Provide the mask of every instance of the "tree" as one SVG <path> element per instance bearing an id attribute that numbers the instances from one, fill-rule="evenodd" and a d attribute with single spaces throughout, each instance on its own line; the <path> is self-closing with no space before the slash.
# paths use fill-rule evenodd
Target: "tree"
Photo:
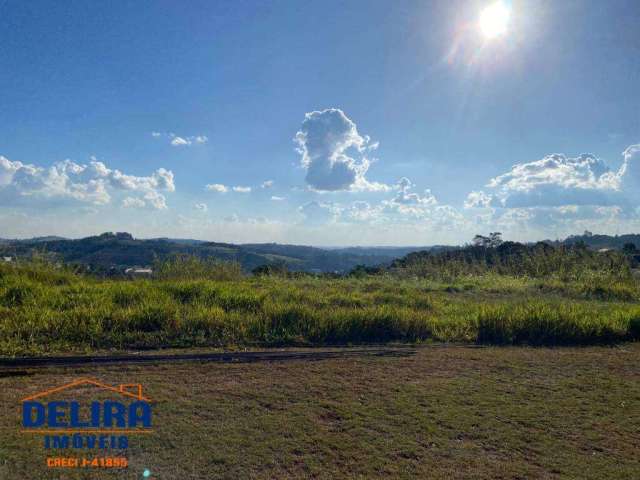
<path id="1" fill-rule="evenodd" d="M 256 276 L 287 276 L 289 272 L 287 266 L 285 262 L 280 261 L 275 263 L 269 264 L 264 264 L 258 266 L 252 270 L 252 274 Z"/>
<path id="2" fill-rule="evenodd" d="M 501 232 L 493 232 L 489 234 L 490 245 L 488 245 L 492 248 L 496 248 L 502 244 L 503 242 L 501 235 L 502 235 Z"/>
<path id="3" fill-rule="evenodd" d="M 637 248 L 635 244 L 631 242 L 628 242 L 623 245 L 622 249 L 623 253 L 630 255 L 632 255 L 638 253 L 638 252 Z"/>
<path id="4" fill-rule="evenodd" d="M 477 234 L 479 235 L 475 235 L 472 241 L 472 242 L 474 246 L 483 247 L 488 247 L 490 242 L 490 238 Z"/>
<path id="5" fill-rule="evenodd" d="M 501 237 L 501 232 L 491 232 L 488 237 L 481 235 L 477 235 L 473 238 L 472 243 L 473 241 L 474 246 L 478 246 L 488 248 L 496 248 L 501 245 L 503 241 Z"/>

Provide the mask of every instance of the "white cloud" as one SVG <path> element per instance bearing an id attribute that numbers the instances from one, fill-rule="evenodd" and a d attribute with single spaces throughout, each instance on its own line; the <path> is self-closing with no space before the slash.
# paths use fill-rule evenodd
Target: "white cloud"
<path id="1" fill-rule="evenodd" d="M 202 203 L 197 203 L 193 205 L 195 209 L 205 213 L 208 211 L 208 207 L 206 204 Z"/>
<path id="2" fill-rule="evenodd" d="M 388 200 L 383 200 L 378 207 L 381 217 L 385 216 L 391 218 L 408 220 L 409 219 L 418 220 L 431 217 L 439 206 L 436 198 L 429 189 L 424 190 L 424 194 L 422 195 L 411 191 L 415 186 L 407 177 L 402 177 L 393 188 L 399 192 L 394 197 Z"/>
<path id="3" fill-rule="evenodd" d="M 583 154 L 573 158 L 560 154 L 549 155 L 538 161 L 515 165 L 507 172 L 492 179 L 488 184 L 488 191 L 473 191 L 468 196 L 464 206 L 475 215 L 476 224 L 490 225 L 492 229 L 508 232 L 525 239 L 536 238 L 560 238 L 586 229 L 616 234 L 621 228 L 630 231 L 638 228 L 640 196 L 640 145 L 631 145 L 623 152 L 624 162 L 618 171 L 611 170 L 604 161 L 589 154 Z"/>
<path id="4" fill-rule="evenodd" d="M 537 206 L 584 205 L 605 205 L 617 200 L 621 174 L 612 172 L 603 161 L 590 154 L 583 154 L 573 159 L 561 154 L 551 154 L 540 160 L 513 166 L 510 171 L 491 180 L 487 186 L 494 191 L 492 205 L 510 208 Z"/>
<path id="5" fill-rule="evenodd" d="M 355 123 L 346 116 L 342 110 L 334 108 L 321 111 L 314 111 L 306 114 L 302 125 L 295 138 L 301 158 L 301 165 L 306 171 L 306 182 L 312 189 L 321 191 L 364 190 L 384 190 L 387 186 L 377 183 L 371 183 L 364 178 L 372 161 L 366 157 L 367 152 L 377 147 L 377 143 L 370 143 L 370 138 L 359 134 Z"/>
<path id="6" fill-rule="evenodd" d="M 403 177 L 397 182 L 396 187 L 399 191 L 396 197 L 392 201 L 398 204 L 407 205 L 433 205 L 437 204 L 437 200 L 430 190 L 426 189 L 423 196 L 409 191 L 416 186 L 407 178 Z"/>
<path id="7" fill-rule="evenodd" d="M 627 194 L 636 197 L 640 194 L 640 189 L 638 188 L 640 185 L 640 144 L 636 144 L 628 147 L 623 153 L 624 161 L 619 172 L 621 187 Z"/>
<path id="8" fill-rule="evenodd" d="M 172 139 L 170 143 L 172 146 L 176 146 L 191 145 L 191 141 L 188 140 L 184 138 L 177 136 Z"/>
<path id="9" fill-rule="evenodd" d="M 400 226 L 404 229 L 412 225 L 420 229 L 440 229 L 458 233 L 469 230 L 473 223 L 454 207 L 447 205 L 440 205 L 433 194 L 427 189 L 422 195 L 411 191 L 415 186 L 408 178 L 402 178 L 394 187 L 397 192 L 394 196 L 375 204 L 360 200 L 347 204 L 310 202 L 301 206 L 298 210 L 305 218 L 305 223 L 318 225 L 329 223 L 336 225 L 345 225 L 356 223 L 383 229 L 393 229 Z"/>
<path id="10" fill-rule="evenodd" d="M 155 138 L 164 138 L 169 140 L 169 144 L 175 147 L 188 146 L 196 144 L 204 144 L 208 142 L 208 137 L 204 135 L 182 136 L 177 135 L 171 132 L 167 133 L 163 133 L 154 131 L 150 134 Z"/>
<path id="11" fill-rule="evenodd" d="M 234 213 L 228 216 L 224 217 L 223 221 L 230 223 L 238 223 L 240 220 L 238 215 Z"/>
<path id="12" fill-rule="evenodd" d="M 206 190 L 215 192 L 220 193 L 226 193 L 231 190 L 237 193 L 250 193 L 252 190 L 252 188 L 247 186 L 237 186 L 229 187 L 222 184 L 207 184 L 205 187 Z"/>
<path id="13" fill-rule="evenodd" d="M 284 201 L 285 199 L 284 197 L 276 196 L 271 196 L 271 200 L 274 201 Z"/>
<path id="14" fill-rule="evenodd" d="M 139 198 L 131 197 L 125 197 L 122 202 L 122 206 L 125 208 L 142 208 L 146 205 L 145 201 Z"/>
<path id="15" fill-rule="evenodd" d="M 534 238 L 561 238 L 587 230 L 614 233 L 623 225 L 637 225 L 638 216 L 629 217 L 621 207 L 614 206 L 566 205 L 564 206 L 545 206 L 521 208 L 498 209 L 493 211 L 493 215 L 485 221 L 485 225 L 491 225 L 485 231 L 494 230 L 506 232 L 508 236 L 521 238 L 528 241 Z"/>
<path id="16" fill-rule="evenodd" d="M 167 208 L 165 196 L 155 191 L 150 191 L 146 193 L 143 198 L 146 202 L 154 208 L 160 210 L 168 209 Z"/>
<path id="17" fill-rule="evenodd" d="M 206 190 L 215 192 L 220 193 L 225 193 L 229 191 L 228 187 L 222 184 L 207 184 L 205 187 Z"/>
<path id="18" fill-rule="evenodd" d="M 367 201 L 355 201 L 347 208 L 342 211 L 342 219 L 354 222 L 363 222 L 367 223 L 371 222 L 375 222 L 380 219 L 380 209 L 372 206 Z"/>
<path id="19" fill-rule="evenodd" d="M 11 183 L 15 172 L 22 168 L 31 168 L 36 169 L 33 166 L 25 165 L 18 161 L 11 161 L 5 157 L 0 155 L 0 187 L 5 186 Z"/>
<path id="20" fill-rule="evenodd" d="M 352 188 L 353 191 L 359 191 L 382 192 L 390 192 L 393 188 L 386 184 L 378 182 L 371 182 L 363 178 L 358 178 Z"/>
<path id="21" fill-rule="evenodd" d="M 274 185 L 274 181 L 272 180 L 266 180 L 268 181 L 264 181 L 261 185 L 261 188 L 265 189 L 270 188 Z"/>
<path id="22" fill-rule="evenodd" d="M 475 208 L 487 208 L 491 206 L 492 196 L 487 194 L 483 191 L 473 191 L 468 194 L 467 198 L 464 203 L 464 208 L 468 209 Z"/>
<path id="23" fill-rule="evenodd" d="M 163 168 L 158 169 L 149 176 L 136 176 L 126 174 L 116 169 L 110 169 L 103 163 L 92 157 L 89 164 L 78 164 L 70 160 L 58 162 L 47 168 L 22 163 L 18 161 L 13 162 L 0 155 L 0 194 L 7 199 L 7 203 L 23 203 L 29 201 L 46 200 L 49 204 L 53 201 L 73 201 L 103 205 L 110 203 L 113 195 L 125 191 L 138 193 L 144 197 L 153 197 L 152 206 L 159 208 L 166 208 L 165 197 L 159 191 L 175 192 L 174 177 L 172 172 Z"/>

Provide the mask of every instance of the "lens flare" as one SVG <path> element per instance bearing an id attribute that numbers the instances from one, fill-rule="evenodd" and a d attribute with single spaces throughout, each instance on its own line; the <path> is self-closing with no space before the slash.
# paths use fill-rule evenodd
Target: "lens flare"
<path id="1" fill-rule="evenodd" d="M 493 38 L 506 34 L 511 12 L 509 7 L 503 1 L 498 1 L 486 7 L 481 13 L 479 19 L 479 24 L 480 30 L 487 40 Z"/>

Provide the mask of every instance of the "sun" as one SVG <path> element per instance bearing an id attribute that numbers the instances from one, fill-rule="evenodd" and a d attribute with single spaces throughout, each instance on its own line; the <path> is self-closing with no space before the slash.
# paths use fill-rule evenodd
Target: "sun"
<path id="1" fill-rule="evenodd" d="M 506 34 L 511 12 L 509 7 L 503 1 L 498 1 L 486 7 L 481 13 L 479 19 L 479 26 L 481 31 L 485 38 L 490 39 Z"/>

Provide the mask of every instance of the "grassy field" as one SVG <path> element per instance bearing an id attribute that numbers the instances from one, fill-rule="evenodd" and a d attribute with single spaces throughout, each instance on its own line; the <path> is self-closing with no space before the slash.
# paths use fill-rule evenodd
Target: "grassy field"
<path id="1" fill-rule="evenodd" d="M 640 339 L 640 289 L 637 282 L 595 277 L 581 281 L 565 282 L 559 280 L 493 275 L 462 276 L 450 281 L 442 281 L 388 276 L 332 279 L 308 277 L 298 278 L 259 277 L 216 280 L 101 280 L 54 269 L 5 267 L 0 270 L 0 355 L 22 355 L 61 352 L 178 347 L 302 346 L 396 342 L 458 342 L 492 344 L 570 345 L 608 344 Z"/>
<path id="2" fill-rule="evenodd" d="M 635 479 L 640 477 L 640 343 L 608 347 L 531 348 L 527 347 L 422 347 L 415 356 L 400 358 L 360 357 L 309 362 L 301 361 L 249 364 L 184 363 L 149 366 L 124 366 L 42 369 L 15 377 L 0 377 L 0 476 L 3 480 L 101 478 L 140 479 L 143 469 L 150 468 L 154 479 L 389 478 L 513 479 L 517 478 L 578 479 Z M 133 439 L 128 454 L 130 466 L 126 471 L 61 473 L 44 468 L 45 451 L 38 436 L 19 433 L 19 399 L 25 395 L 84 376 L 94 377 L 111 384 L 141 381 L 147 394 L 154 402 L 154 433 Z"/>

